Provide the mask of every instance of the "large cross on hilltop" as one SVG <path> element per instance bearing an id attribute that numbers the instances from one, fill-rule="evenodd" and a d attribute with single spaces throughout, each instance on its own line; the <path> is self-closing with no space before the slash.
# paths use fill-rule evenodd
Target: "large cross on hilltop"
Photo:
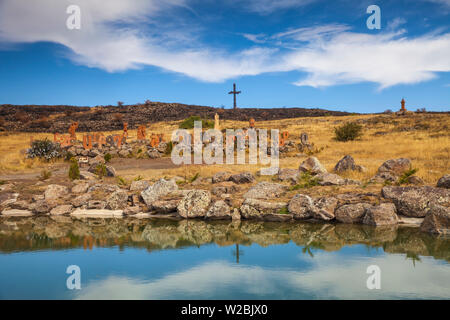
<path id="1" fill-rule="evenodd" d="M 230 91 L 229 94 L 233 94 L 234 96 L 234 109 L 238 108 L 237 107 L 236 100 L 236 95 L 241 93 L 241 91 L 236 91 L 236 85 L 234 82 L 233 87 L 233 91 Z"/>

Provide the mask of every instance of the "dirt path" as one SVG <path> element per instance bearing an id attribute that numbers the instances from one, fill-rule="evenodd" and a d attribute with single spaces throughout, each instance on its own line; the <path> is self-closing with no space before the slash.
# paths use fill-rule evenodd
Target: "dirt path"
<path id="1" fill-rule="evenodd" d="M 138 170 L 161 169 L 165 169 L 176 168 L 177 166 L 173 164 L 170 158 L 152 159 L 135 159 L 117 158 L 112 160 L 110 164 L 119 172 L 123 170 L 127 170 L 134 169 Z M 35 171 L 23 173 L 24 172 L 4 173 L 0 174 L 0 180 L 24 181 L 33 180 L 37 180 L 39 177 L 43 168 L 40 168 Z M 67 173 L 68 163 L 59 163 L 53 165 L 49 168 L 47 170 L 51 171 L 53 177 L 58 176 L 65 176 Z"/>

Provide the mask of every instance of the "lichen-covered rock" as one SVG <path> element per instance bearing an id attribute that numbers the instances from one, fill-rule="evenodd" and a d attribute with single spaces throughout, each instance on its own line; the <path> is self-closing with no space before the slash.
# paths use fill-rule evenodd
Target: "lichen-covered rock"
<path id="1" fill-rule="evenodd" d="M 174 180 L 169 180 L 161 179 L 140 193 L 144 201 L 149 208 L 152 208 L 152 203 L 157 200 L 166 195 L 174 191 L 178 190 L 178 186 Z"/>
<path id="2" fill-rule="evenodd" d="M 387 186 L 382 189 L 382 196 L 385 198 L 393 201 L 399 214 L 410 217 L 425 217 L 430 209 L 431 207 L 431 203 L 435 203 L 439 205 L 450 206 L 450 190 L 448 189 L 425 186 L 421 187 L 411 186 L 407 187 Z"/>
<path id="3" fill-rule="evenodd" d="M 50 215 L 62 215 L 71 213 L 73 206 L 71 205 L 61 205 L 54 208 L 50 211 Z"/>
<path id="4" fill-rule="evenodd" d="M 286 190 L 286 187 L 280 184 L 265 182 L 261 182 L 256 185 L 250 188 L 243 196 L 244 198 L 263 199 L 272 199 L 277 198 L 283 194 Z"/>
<path id="5" fill-rule="evenodd" d="M 29 207 L 32 212 L 36 214 L 44 214 L 48 213 L 57 205 L 54 200 L 40 200 L 31 204 L 30 207 Z"/>
<path id="6" fill-rule="evenodd" d="M 243 173 L 232 175 L 230 177 L 230 181 L 232 181 L 238 184 L 240 184 L 251 183 L 255 181 L 255 177 L 250 173 L 249 172 L 245 172 Z"/>
<path id="7" fill-rule="evenodd" d="M 312 198 L 310 196 L 301 194 L 297 194 L 289 201 L 288 208 L 289 213 L 293 214 L 294 219 L 303 220 L 303 219 L 307 219 L 311 217 L 314 207 L 314 202 Z"/>
<path id="8" fill-rule="evenodd" d="M 217 172 L 212 178 L 212 183 L 218 183 L 222 182 L 227 181 L 230 179 L 231 175 L 231 173 L 227 172 Z"/>
<path id="9" fill-rule="evenodd" d="M 131 185 L 130 186 L 130 191 L 141 191 L 147 189 L 150 185 L 150 183 L 148 181 L 144 180 L 140 180 L 138 181 L 132 181 Z"/>
<path id="10" fill-rule="evenodd" d="M 190 190 L 184 197 L 180 202 L 177 208 L 178 213 L 181 217 L 185 218 L 189 218 L 204 217 L 206 214 L 210 204 L 211 200 L 211 195 L 209 191 L 203 190 Z"/>
<path id="11" fill-rule="evenodd" d="M 334 211 L 338 203 L 337 199 L 333 197 L 324 197 L 314 200 L 314 206 L 312 212 L 312 217 L 316 219 L 326 221 L 330 221 L 334 219 L 335 217 Z"/>
<path id="12" fill-rule="evenodd" d="M 68 194 L 69 192 L 68 188 L 64 186 L 53 184 L 48 186 L 44 194 L 45 199 L 48 200 L 55 200 L 60 198 Z"/>
<path id="13" fill-rule="evenodd" d="M 278 180 L 292 183 L 296 183 L 298 179 L 299 175 L 299 171 L 296 169 L 283 168 L 283 169 L 280 168 L 278 172 Z"/>
<path id="14" fill-rule="evenodd" d="M 209 209 L 206 215 L 207 220 L 208 219 L 230 219 L 232 218 L 231 213 L 231 208 L 227 205 L 225 201 L 221 200 L 218 201 L 214 202 L 214 203 Z"/>
<path id="15" fill-rule="evenodd" d="M 124 209 L 127 207 L 128 195 L 126 191 L 120 190 L 113 193 L 107 197 L 106 202 L 106 208 L 111 210 L 115 210 Z"/>
<path id="16" fill-rule="evenodd" d="M 388 203 L 384 203 L 377 206 L 371 206 L 365 210 L 365 214 L 362 221 L 364 224 L 376 226 L 389 225 L 394 225 L 398 223 L 398 218 L 394 204 Z"/>
<path id="17" fill-rule="evenodd" d="M 445 175 L 439 179 L 437 183 L 437 187 L 441 188 L 445 188 L 450 189 L 450 174 L 447 174 Z"/>
<path id="18" fill-rule="evenodd" d="M 336 174 L 328 173 L 319 173 L 321 174 L 317 174 L 316 179 L 317 179 L 317 183 L 322 186 L 330 186 L 345 185 L 347 180 L 343 178 Z"/>
<path id="19" fill-rule="evenodd" d="M 158 200 L 154 201 L 152 205 L 153 209 L 154 210 L 159 214 L 167 214 L 172 213 L 177 211 L 177 208 L 181 200 L 182 199 L 172 199 L 170 200 Z"/>
<path id="20" fill-rule="evenodd" d="M 212 194 L 217 195 L 215 196 L 220 196 L 223 194 L 233 194 L 240 191 L 240 187 L 234 183 L 232 182 L 224 182 L 219 185 L 215 186 L 211 189 Z"/>
<path id="21" fill-rule="evenodd" d="M 286 208 L 286 203 L 282 202 L 268 202 L 259 200 L 257 199 L 249 198 L 245 200 L 240 208 L 241 216 L 247 219 L 255 219 L 264 220 L 270 216 L 278 215 L 282 210 Z M 284 217 L 292 219 L 292 215 L 287 213 Z"/>
<path id="22" fill-rule="evenodd" d="M 319 161 L 316 157 L 310 157 L 303 161 L 299 167 L 299 171 L 302 172 L 308 172 L 314 175 L 321 173 L 326 173 L 327 171 L 325 168 Z"/>
<path id="23" fill-rule="evenodd" d="M 446 235 L 450 235 L 450 207 L 446 207 L 435 204 L 432 204 L 430 209 L 420 227 L 422 231 L 435 234 Z"/>
<path id="24" fill-rule="evenodd" d="M 371 180 L 372 182 L 381 183 L 385 181 L 395 182 L 399 179 L 397 178 L 403 174 L 403 173 L 411 168 L 411 163 L 410 159 L 404 158 L 398 159 L 391 159 L 384 162 L 378 169 L 377 173 Z"/>
<path id="25" fill-rule="evenodd" d="M 337 221 L 344 223 L 350 223 L 348 224 L 357 223 L 361 223 L 365 213 L 365 210 L 370 207 L 371 207 L 371 204 L 365 203 L 357 203 L 353 204 L 350 204 L 344 205 L 340 207 L 335 210 L 335 216 Z"/>

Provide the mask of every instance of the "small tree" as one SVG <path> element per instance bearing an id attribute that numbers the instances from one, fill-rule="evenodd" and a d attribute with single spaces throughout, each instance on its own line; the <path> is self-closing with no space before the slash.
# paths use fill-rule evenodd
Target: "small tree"
<path id="1" fill-rule="evenodd" d="M 335 131 L 335 140 L 344 142 L 348 141 L 352 141 L 362 136 L 362 131 L 363 127 L 360 125 L 356 123 L 352 122 L 344 124 L 343 125 L 334 129 Z"/>
<path id="2" fill-rule="evenodd" d="M 70 161 L 71 163 L 69 169 L 69 177 L 71 180 L 75 180 L 80 179 L 80 172 L 78 163 L 77 159 L 73 157 Z"/>

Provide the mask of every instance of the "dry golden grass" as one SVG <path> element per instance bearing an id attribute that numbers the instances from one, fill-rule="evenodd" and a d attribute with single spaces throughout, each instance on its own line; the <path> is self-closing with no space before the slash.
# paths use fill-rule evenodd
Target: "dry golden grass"
<path id="1" fill-rule="evenodd" d="M 363 115 L 339 117 L 302 118 L 259 122 L 255 125 L 259 128 L 286 130 L 290 132 L 289 140 L 299 141 L 299 137 L 302 132 L 308 133 L 310 141 L 314 143 L 317 148 L 325 148 L 315 155 L 330 172 L 333 168 L 337 161 L 347 154 L 352 155 L 357 163 L 366 167 L 368 171 L 364 173 L 346 173 L 347 177 L 363 180 L 367 180 L 374 175 L 379 166 L 386 160 L 403 157 L 411 159 L 414 168 L 419 169 L 417 175 L 429 184 L 434 184 L 442 175 L 450 172 L 450 114 L 411 114 L 406 116 L 386 115 Z M 0 135 L 0 171 L 21 171 L 41 169 L 46 164 L 39 161 L 25 160 L 22 151 L 29 147 L 30 136 L 40 139 L 46 137 L 53 139 L 51 134 L 10 133 Z M 146 179 L 156 179 L 163 176 L 179 176 L 189 178 L 198 173 L 202 176 L 210 176 L 219 171 L 241 172 L 245 171 L 256 172 L 262 166 L 254 165 L 220 165 L 206 166 L 192 165 L 172 169 L 146 170 L 137 172 L 133 170 L 124 170 L 120 172 L 120 176 L 130 179 L 140 176 Z M 363 135 L 359 140 L 347 142 L 339 142 L 334 140 L 334 128 L 342 123 L 357 121 L 364 127 Z M 147 133 L 164 133 L 166 141 L 170 139 L 172 131 L 176 129 L 180 121 L 147 124 Z M 280 166 L 286 168 L 296 168 L 307 156 L 298 156 L 292 154 L 287 157 L 280 159 Z M 221 128 L 243 128 L 249 126 L 247 121 L 221 121 Z M 129 139 L 134 140 L 137 135 L 136 130 L 129 130 Z M 107 133 L 120 133 L 116 131 Z"/>

